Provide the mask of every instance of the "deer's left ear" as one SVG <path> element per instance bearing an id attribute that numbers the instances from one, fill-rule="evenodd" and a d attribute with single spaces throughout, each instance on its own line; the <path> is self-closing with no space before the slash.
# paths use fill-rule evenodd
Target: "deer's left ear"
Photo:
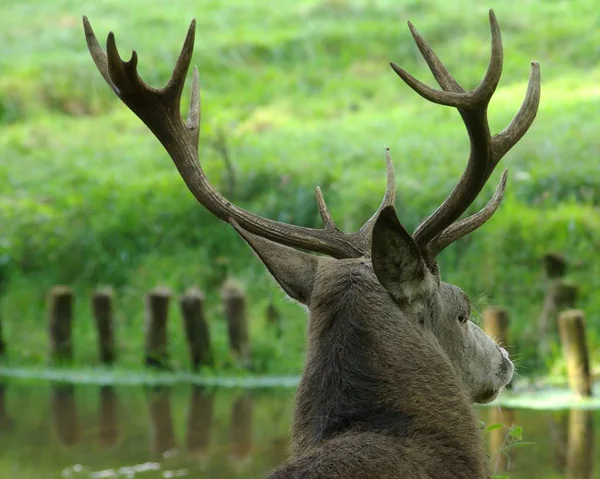
<path id="1" fill-rule="evenodd" d="M 246 231 L 234 220 L 230 220 L 231 224 L 238 233 L 253 249 L 272 275 L 287 294 L 293 299 L 308 306 L 314 285 L 318 261 L 317 257 L 271 241 Z"/>
<path id="2" fill-rule="evenodd" d="M 418 247 L 412 237 L 402 225 L 398 219 L 393 206 L 387 206 L 380 213 L 373 228 L 371 257 L 374 271 L 381 285 L 398 301 L 410 301 L 421 293 L 427 286 L 428 272 Z"/>

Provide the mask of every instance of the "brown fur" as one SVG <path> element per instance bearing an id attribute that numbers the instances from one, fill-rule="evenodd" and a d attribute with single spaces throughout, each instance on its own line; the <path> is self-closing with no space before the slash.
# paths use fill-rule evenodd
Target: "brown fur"
<path id="1" fill-rule="evenodd" d="M 388 206 L 379 216 L 373 232 L 373 258 L 343 259 L 317 257 L 276 244 L 236 227 L 290 296 L 306 305 L 309 311 L 308 346 L 305 364 L 297 394 L 293 426 L 290 462 L 271 474 L 268 479 L 291 478 L 396 478 L 409 479 L 432 478 L 489 478 L 482 439 L 471 405 L 473 401 L 486 402 L 494 398 L 512 376 L 512 365 L 504 353 L 470 321 L 463 322 L 459 319 L 470 314 L 468 298 L 459 288 L 442 282 L 429 271 L 410 237 L 397 220 L 393 208 Z M 475 363 L 476 373 L 469 371 Z"/>

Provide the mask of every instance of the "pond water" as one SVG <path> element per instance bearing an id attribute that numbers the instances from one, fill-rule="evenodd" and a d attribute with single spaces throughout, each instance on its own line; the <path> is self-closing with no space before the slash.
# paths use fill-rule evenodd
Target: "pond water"
<path id="1" fill-rule="evenodd" d="M 196 478 L 261 478 L 285 459 L 294 394 L 294 389 L 209 389 L 196 386 L 156 387 L 120 386 L 74 386 L 62 384 L 31 384 L 0 383 L 0 477 L 36 479 L 59 478 L 135 478 L 146 479 L 183 477 Z M 499 428 L 485 434 L 489 452 L 498 474 L 506 470 L 511 479 L 588 479 L 600 477 L 600 464 L 594 464 L 594 458 L 600 463 L 600 412 L 572 411 L 549 412 L 494 407 L 477 409 L 480 418 L 487 423 L 515 423 L 523 428 L 523 440 L 536 442 L 528 447 L 511 449 L 507 455 L 496 453 L 505 441 L 507 429 Z"/>

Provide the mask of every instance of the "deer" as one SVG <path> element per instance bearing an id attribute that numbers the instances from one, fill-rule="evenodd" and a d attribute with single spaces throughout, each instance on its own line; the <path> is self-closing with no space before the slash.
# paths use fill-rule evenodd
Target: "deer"
<path id="1" fill-rule="evenodd" d="M 119 99 L 145 124 L 166 150 L 194 198 L 215 216 L 230 225 L 251 248 L 288 297 L 306 309 L 308 316 L 305 360 L 296 392 L 288 460 L 268 473 L 268 478 L 335 478 L 470 479 L 490 477 L 482 433 L 473 405 L 493 402 L 512 378 L 515 367 L 506 350 L 500 347 L 473 322 L 470 300 L 460 287 L 442 281 L 437 256 L 449 245 L 480 228 L 499 209 L 507 183 L 507 168 L 486 205 L 471 215 L 462 217 L 482 191 L 500 160 L 525 135 L 536 117 L 540 98 L 540 72 L 538 62 L 532 61 L 524 101 L 507 128 L 492 136 L 487 119 L 488 106 L 499 82 L 503 64 L 503 48 L 498 20 L 490 9 L 491 55 L 483 81 L 470 92 L 461 87 L 410 21 L 407 25 L 419 50 L 441 89 L 431 88 L 392 62 L 391 69 L 413 90 L 427 101 L 457 109 L 468 133 L 470 148 L 466 169 L 446 199 L 410 234 L 400 221 L 395 209 L 396 179 L 389 148 L 385 150 L 387 181 L 384 197 L 375 213 L 355 232 L 340 231 L 330 213 L 319 186 L 316 190 L 316 203 L 324 225 L 321 229 L 288 224 L 253 214 L 223 197 L 209 182 L 199 161 L 200 96 L 198 68 L 193 69 L 189 113 L 184 121 L 179 106 L 194 47 L 195 19 L 191 23 L 168 84 L 160 89 L 149 86 L 137 73 L 138 56 L 134 49 L 128 62 L 120 57 L 113 32 L 109 32 L 104 52 L 86 15 L 82 19 L 88 50 L 99 72 Z"/>

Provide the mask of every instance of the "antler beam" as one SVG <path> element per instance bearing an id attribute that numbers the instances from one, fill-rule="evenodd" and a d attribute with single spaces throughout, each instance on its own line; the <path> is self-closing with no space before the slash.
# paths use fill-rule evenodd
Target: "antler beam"
<path id="1" fill-rule="evenodd" d="M 506 183 L 505 172 L 492 200 L 481 212 L 454 224 L 473 202 L 481 191 L 500 160 L 520 139 L 530 127 L 537 113 L 540 97 L 540 75 L 538 62 L 532 62 L 527 92 L 521 108 L 508 127 L 497 135 L 491 136 L 487 119 L 487 108 L 499 82 L 502 70 L 503 52 L 499 25 L 492 9 L 489 13 L 491 31 L 491 56 L 486 74 L 479 86 L 471 92 L 467 92 L 460 86 L 410 22 L 409 27 L 417 46 L 442 90 L 432 89 L 393 63 L 392 68 L 411 88 L 424 98 L 434 103 L 457 108 L 463 120 L 470 139 L 470 153 L 466 169 L 454 189 L 437 209 L 417 227 L 413 236 L 424 256 L 431 262 L 440 251 L 454 241 L 478 228 L 494 213 L 501 201 Z"/>

